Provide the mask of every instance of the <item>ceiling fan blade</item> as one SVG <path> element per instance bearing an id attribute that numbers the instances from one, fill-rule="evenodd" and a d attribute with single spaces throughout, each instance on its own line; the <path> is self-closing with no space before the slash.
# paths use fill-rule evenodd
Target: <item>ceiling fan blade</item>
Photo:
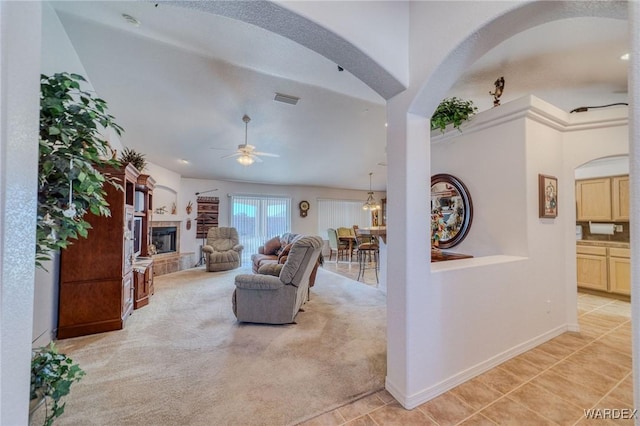
<path id="1" fill-rule="evenodd" d="M 243 153 L 239 152 L 234 152 L 234 153 L 222 156 L 221 158 L 223 159 L 235 157 L 243 155 Z"/>
<path id="2" fill-rule="evenodd" d="M 254 159 L 255 162 L 259 162 L 259 163 L 263 162 L 263 160 L 257 156 L 255 155 L 253 155 L 249 156 L 253 159 Z"/>
<path id="3" fill-rule="evenodd" d="M 253 152 L 253 154 L 262 156 L 271 157 L 281 157 L 277 154 L 275 154 L 263 152 Z"/>

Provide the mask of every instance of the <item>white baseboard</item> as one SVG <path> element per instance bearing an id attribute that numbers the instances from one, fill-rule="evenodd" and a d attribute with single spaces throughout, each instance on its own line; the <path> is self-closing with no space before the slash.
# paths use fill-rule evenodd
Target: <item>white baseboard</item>
<path id="1" fill-rule="evenodd" d="M 412 409 L 483 373 L 514 357 L 531 349 L 567 331 L 578 331 L 580 327 L 576 324 L 565 324 L 511 348 L 467 369 L 460 372 L 438 383 L 412 395 L 406 395 L 404 391 L 393 384 L 387 376 L 385 382 L 385 388 L 405 409 Z"/>
<path id="2" fill-rule="evenodd" d="M 578 323 L 573 323 L 575 324 L 568 324 L 567 326 L 567 330 L 573 332 L 580 332 L 580 327 Z"/>

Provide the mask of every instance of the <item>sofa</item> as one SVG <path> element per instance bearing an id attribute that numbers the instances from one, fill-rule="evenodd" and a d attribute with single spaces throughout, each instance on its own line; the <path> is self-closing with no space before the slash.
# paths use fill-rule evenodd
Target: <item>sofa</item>
<path id="1" fill-rule="evenodd" d="M 286 233 L 281 236 L 276 236 L 270 239 L 258 248 L 258 253 L 252 254 L 251 259 L 253 272 L 258 273 L 260 266 L 271 263 L 283 263 L 285 262 L 292 243 L 296 240 L 302 237 L 302 235 L 294 233 Z"/>
<path id="2" fill-rule="evenodd" d="M 277 276 L 266 274 L 240 274 L 235 277 L 235 284 L 236 288 L 232 296 L 232 309 L 237 319 L 242 322 L 274 324 L 284 324 L 293 323 L 297 314 L 308 298 L 311 274 L 317 267 L 323 244 L 322 238 L 315 236 L 301 236 L 293 241 L 284 264 L 272 263 L 261 266 L 280 271 Z"/>
<path id="3" fill-rule="evenodd" d="M 281 269 L 274 265 L 283 265 L 286 261 L 290 250 L 294 242 L 304 237 L 304 235 L 295 233 L 286 233 L 281 236 L 276 236 L 270 239 L 258 248 L 258 253 L 252 254 L 251 259 L 253 272 L 257 274 L 262 274 L 277 275 Z M 309 288 L 314 286 L 318 267 L 323 263 L 323 257 L 320 255 L 312 271 L 310 279 Z"/>

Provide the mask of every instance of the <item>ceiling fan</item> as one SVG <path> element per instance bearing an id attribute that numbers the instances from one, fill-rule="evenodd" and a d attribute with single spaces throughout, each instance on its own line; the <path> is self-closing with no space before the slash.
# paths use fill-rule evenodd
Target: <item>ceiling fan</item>
<path id="1" fill-rule="evenodd" d="M 247 143 L 248 124 L 251 120 L 249 116 L 245 114 L 242 119 L 245 124 L 245 140 L 244 144 L 238 145 L 238 149 L 232 154 L 227 155 L 220 158 L 230 158 L 237 157 L 237 160 L 241 165 L 248 166 L 256 162 L 262 162 L 260 156 L 269 157 L 279 157 L 279 155 L 270 153 L 256 151 L 256 147 Z"/>

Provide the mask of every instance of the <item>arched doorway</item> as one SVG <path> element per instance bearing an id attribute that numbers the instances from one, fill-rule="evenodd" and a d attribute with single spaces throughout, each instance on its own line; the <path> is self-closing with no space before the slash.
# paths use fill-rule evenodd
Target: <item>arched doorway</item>
<path id="1" fill-rule="evenodd" d="M 406 213 L 413 206 L 426 204 L 426 185 L 430 172 L 423 164 L 430 161 L 428 119 L 438 102 L 464 70 L 480 56 L 508 36 L 538 24 L 568 17 L 595 16 L 625 18 L 626 4 L 606 10 L 596 7 L 592 4 L 580 6 L 573 2 L 557 2 L 553 4 L 535 3 L 516 8 L 487 21 L 478 30 L 441 56 L 442 60 L 435 66 L 427 59 L 417 59 L 411 68 L 424 76 L 424 84 L 412 88 L 390 103 L 390 139 L 389 178 L 389 197 L 395 199 L 401 207 L 390 205 L 389 213 L 390 239 L 397 243 L 390 243 L 389 270 L 398 272 L 406 287 L 389 294 L 389 311 L 400 311 L 408 313 L 400 320 L 390 317 L 389 330 L 402 329 L 405 333 L 397 338 L 389 336 L 389 369 L 387 388 L 405 407 L 410 408 L 439 394 L 464 379 L 460 373 L 464 368 L 450 369 L 447 375 L 435 370 L 459 360 L 455 348 L 461 350 L 467 346 L 463 338 L 455 342 L 455 332 L 465 330 L 464 326 L 451 326 L 449 312 L 467 306 L 454 298 L 451 282 L 443 283 L 422 263 L 427 251 L 426 231 L 420 237 L 399 242 L 395 240 L 427 228 L 427 219 Z M 569 226 L 572 219 L 561 218 L 559 230 L 569 243 L 574 228 Z M 575 305 L 575 299 L 563 278 L 567 291 L 561 302 Z M 485 301 L 482 293 L 468 294 L 460 290 L 457 294 Z M 575 264 L 559 269 L 559 273 L 568 276 Z M 576 322 L 569 312 L 563 323 Z M 563 249 L 563 257 L 567 257 L 574 247 Z M 406 116 L 401 113 L 403 101 L 407 105 Z M 428 22 L 426 8 L 419 8 Z M 458 366 L 472 367 L 461 360 Z M 467 342 L 477 338 L 475 334 L 468 337 Z M 481 340 L 492 340 L 486 333 Z M 437 26 L 431 30 L 447 32 Z M 505 312 L 504 320 L 510 321 L 509 314 Z M 418 58 L 419 53 L 417 48 L 412 57 Z M 467 318 L 467 323 L 474 323 L 474 318 Z M 411 325 L 420 324 L 420 331 Z M 421 19 L 415 13 L 415 23 Z M 419 76 L 412 75 L 413 79 L 419 80 Z M 483 346 L 474 346 L 475 351 Z M 402 224 L 396 217 L 402 217 Z M 475 341 L 481 345 L 487 343 Z"/>

